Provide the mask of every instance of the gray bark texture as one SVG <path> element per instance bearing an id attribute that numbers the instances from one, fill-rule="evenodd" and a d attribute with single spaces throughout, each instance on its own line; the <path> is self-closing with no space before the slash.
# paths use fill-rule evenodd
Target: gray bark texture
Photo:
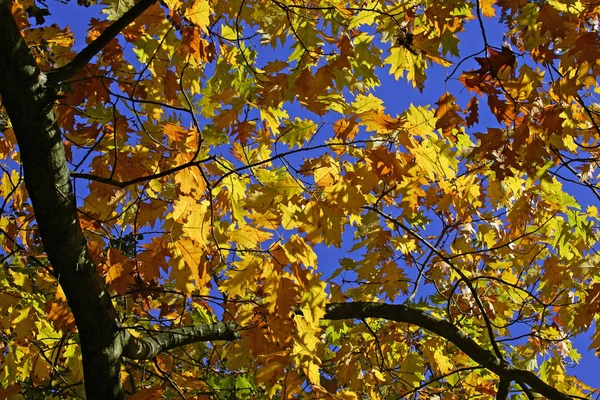
<path id="1" fill-rule="evenodd" d="M 156 0 L 142 0 L 87 47 L 67 66 L 49 73 L 50 79 L 38 67 L 11 14 L 9 0 L 0 0 L 0 95 L 18 141 L 26 186 L 32 203 L 44 249 L 52 266 L 52 271 L 62 288 L 75 318 L 81 345 L 86 395 L 87 399 L 124 399 L 121 382 L 120 365 L 123 356 L 135 359 L 151 359 L 161 352 L 190 343 L 213 340 L 231 340 L 237 337 L 234 325 L 222 323 L 185 327 L 149 335 L 144 338 L 136 338 L 122 329 L 105 284 L 88 252 L 85 239 L 79 224 L 74 195 L 60 130 L 57 125 L 53 108 L 55 94 L 51 85 L 67 79 L 82 69 L 98 51 Z"/>
<path id="2" fill-rule="evenodd" d="M 76 207 L 60 131 L 57 125 L 53 108 L 53 93 L 46 85 L 46 76 L 40 71 L 11 14 L 8 0 L 0 0 L 0 93 L 3 103 L 12 124 L 19 146 L 25 182 L 35 213 L 40 235 L 55 276 L 63 289 L 75 318 L 81 343 L 87 398 L 110 399 L 122 398 L 120 374 L 120 360 L 125 332 L 119 329 L 116 313 L 102 278 L 96 273 L 96 267 L 89 254 L 78 221 Z"/>

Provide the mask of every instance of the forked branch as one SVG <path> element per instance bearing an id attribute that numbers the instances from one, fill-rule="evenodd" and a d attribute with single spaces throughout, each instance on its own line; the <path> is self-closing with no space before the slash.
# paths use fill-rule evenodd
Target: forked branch
<path id="1" fill-rule="evenodd" d="M 98 37 L 76 55 L 73 60 L 64 66 L 47 72 L 48 82 L 48 86 L 58 84 L 76 75 L 88 64 L 90 60 L 104 48 L 114 38 L 120 34 L 123 29 L 136 20 L 139 16 L 156 2 L 156 0 L 141 0 L 118 19 L 104 30 Z"/>
<path id="2" fill-rule="evenodd" d="M 500 377 L 502 381 L 513 381 L 526 386 L 549 399 L 566 400 L 572 398 L 559 391 L 542 380 L 530 371 L 514 368 L 496 356 L 493 351 L 486 349 L 465 334 L 456 325 L 429 315 L 423 311 L 400 304 L 393 304 L 362 302 L 353 302 L 351 303 L 334 303 L 327 305 L 325 319 L 336 320 L 351 319 L 379 318 L 393 321 L 407 323 L 419 326 L 446 339 L 455 345 L 473 360 L 482 366 L 493 372 Z"/>
<path id="3" fill-rule="evenodd" d="M 448 340 L 482 367 L 488 369 L 500 377 L 499 394 L 503 393 L 511 382 L 515 382 L 526 390 L 530 389 L 548 399 L 565 400 L 573 398 L 566 395 L 545 382 L 532 372 L 512 367 L 505 361 L 497 357 L 493 350 L 486 349 L 460 330 L 457 326 L 449 322 L 430 315 L 424 311 L 400 304 L 392 304 L 369 302 L 349 302 L 345 303 L 332 303 L 326 306 L 325 320 L 363 320 L 367 318 L 376 318 L 405 323 L 418 326 Z M 187 344 L 216 340 L 233 340 L 239 338 L 238 331 L 241 328 L 234 323 L 217 323 L 191 326 L 174 329 L 156 334 L 150 333 L 146 338 L 138 338 L 130 337 L 124 347 L 123 356 L 133 359 L 151 359 L 160 353 Z"/>

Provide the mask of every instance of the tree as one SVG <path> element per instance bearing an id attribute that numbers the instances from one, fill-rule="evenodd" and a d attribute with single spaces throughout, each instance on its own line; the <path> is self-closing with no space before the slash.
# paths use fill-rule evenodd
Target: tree
<path id="1" fill-rule="evenodd" d="M 0 0 L 0 86 L 3 140 L 0 144 L 2 264 L 0 271 L 1 387 L 5 398 L 149 399 L 154 398 L 474 398 L 586 398 L 596 391 L 577 379 L 567 368 L 581 357 L 571 338 L 593 329 L 591 349 L 599 349 L 600 273 L 597 256 L 599 180 L 596 170 L 600 138 L 597 76 L 600 72 L 599 5 L 593 2 L 547 0 L 341 1 L 243 0 L 81 1 L 99 14 L 90 21 L 84 48 L 74 51 L 75 35 L 68 27 L 47 22 L 57 4 L 19 0 Z M 406 99 L 389 100 L 382 85 L 410 100 L 423 90 L 438 99 L 434 105 L 406 105 Z M 482 43 L 474 55 L 461 55 L 458 50 L 475 37 Z M 446 73 L 444 85 L 429 82 Z"/>

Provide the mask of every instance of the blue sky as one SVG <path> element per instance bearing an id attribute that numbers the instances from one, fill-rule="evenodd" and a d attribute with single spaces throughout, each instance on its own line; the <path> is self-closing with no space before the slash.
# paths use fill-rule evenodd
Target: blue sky
<path id="1" fill-rule="evenodd" d="M 403 80 L 396 81 L 388 75 L 388 71 L 384 68 L 379 71 L 382 79 L 382 85 L 376 92 L 378 96 L 384 100 L 387 111 L 392 115 L 400 113 L 408 107 L 411 103 L 415 105 L 433 105 L 445 91 L 451 92 L 463 107 L 471 96 L 462 85 L 453 79 L 447 80 L 448 75 L 455 66 L 444 68 L 440 66 L 435 66 L 428 70 L 428 78 L 422 93 L 415 89 Z M 62 26 L 69 25 L 75 34 L 76 40 L 75 49 L 82 49 L 85 45 L 85 36 L 90 18 L 102 18 L 97 7 L 85 8 L 76 6 L 73 0 L 68 5 L 53 1 L 49 6 L 53 14 L 48 18 L 48 22 L 55 22 Z M 600 359 L 594 356 L 593 352 L 588 351 L 589 341 L 589 334 L 583 334 L 574 339 L 574 344 L 583 356 L 579 364 L 573 367 L 574 373 L 586 383 L 593 386 L 596 381 L 595 371 L 600 369 Z M 325 275 L 332 272 L 338 266 L 338 258 L 346 256 L 351 258 L 357 255 L 346 253 L 352 244 L 352 240 L 347 240 L 348 246 L 341 249 L 327 248 L 320 246 L 316 249 L 319 255 L 321 269 Z M 481 51 L 484 47 L 483 42 L 478 26 L 468 26 L 468 34 L 463 33 L 458 36 L 461 40 L 460 51 L 462 57 Z M 503 33 L 501 25 L 496 21 L 488 19 L 484 22 L 490 46 L 500 47 L 503 43 Z M 485 111 L 486 107 L 481 106 L 480 123 L 469 130 L 473 132 L 483 130 L 488 126 L 498 126 L 496 119 Z M 584 207 L 590 202 L 590 197 L 577 186 L 573 185 L 569 189 L 578 199 Z M 468 70 L 476 67 L 476 62 L 472 59 L 465 62 L 454 78 L 458 76 L 462 70 Z M 351 239 L 353 232 L 349 229 L 345 235 L 345 239 Z M 432 224 L 428 229 L 435 231 L 438 226 Z M 477 21 L 473 20 L 469 25 L 477 25 Z M 428 294 L 427 289 L 420 296 Z M 329 269 L 326 265 L 332 265 Z"/>

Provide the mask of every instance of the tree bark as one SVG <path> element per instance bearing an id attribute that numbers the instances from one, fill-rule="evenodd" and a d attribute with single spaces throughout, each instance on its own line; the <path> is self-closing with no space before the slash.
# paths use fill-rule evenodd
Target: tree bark
<path id="1" fill-rule="evenodd" d="M 202 324 L 177 328 L 164 332 L 150 333 L 148 337 L 142 338 L 130 337 L 123 351 L 123 356 L 132 359 L 152 359 L 157 355 L 163 352 L 188 344 L 218 340 L 223 340 L 230 341 L 238 338 L 237 328 L 237 324 L 233 323 L 218 323 L 214 324 Z"/>
<path id="2" fill-rule="evenodd" d="M 105 284 L 87 250 L 86 241 L 79 224 L 76 204 L 60 130 L 57 125 L 53 107 L 55 93 L 52 88 L 46 85 L 47 77 L 38 67 L 11 13 L 9 0 L 0 0 L 0 97 L 9 117 L 18 142 L 26 186 L 32 203 L 44 249 L 50 261 L 53 273 L 63 290 L 75 319 L 81 345 L 85 390 L 87 399 L 124 399 L 120 374 L 121 357 L 126 356 L 136 359 L 151 359 L 160 352 L 190 343 L 212 340 L 233 340 L 237 335 L 233 325 L 225 323 L 178 328 L 168 332 L 153 333 L 145 338 L 135 338 L 119 326 L 118 318 Z M 65 80 L 82 69 L 107 42 L 157 0 L 142 0 L 112 25 L 65 67 L 51 73 L 53 84 Z"/>
<path id="3" fill-rule="evenodd" d="M 534 391 L 549 399 L 566 400 L 570 398 L 542 380 L 530 371 L 513 368 L 504 360 L 499 359 L 492 350 L 486 349 L 465 334 L 455 325 L 447 321 L 439 319 L 428 314 L 423 311 L 399 304 L 372 303 L 366 302 L 353 302 L 351 303 L 334 303 L 327 306 L 325 318 L 331 320 L 377 318 L 417 325 L 448 340 L 459 348 L 474 361 L 498 375 L 502 380 L 510 382 L 514 381 L 529 386 Z"/>
<path id="4" fill-rule="evenodd" d="M 79 226 L 75 201 L 66 160 L 64 147 L 53 109 L 54 93 L 45 86 L 46 76 L 40 70 L 29 50 L 11 13 L 8 0 L 0 0 L 0 94 L 18 142 L 26 186 L 32 203 L 44 249 L 51 263 L 54 276 L 58 279 L 74 315 L 79 333 L 82 353 L 86 392 L 89 399 L 118 399 L 123 398 L 120 375 L 120 360 L 125 334 L 119 327 L 116 313 L 102 278 L 97 274 L 95 266 L 87 250 L 86 241 Z"/>

